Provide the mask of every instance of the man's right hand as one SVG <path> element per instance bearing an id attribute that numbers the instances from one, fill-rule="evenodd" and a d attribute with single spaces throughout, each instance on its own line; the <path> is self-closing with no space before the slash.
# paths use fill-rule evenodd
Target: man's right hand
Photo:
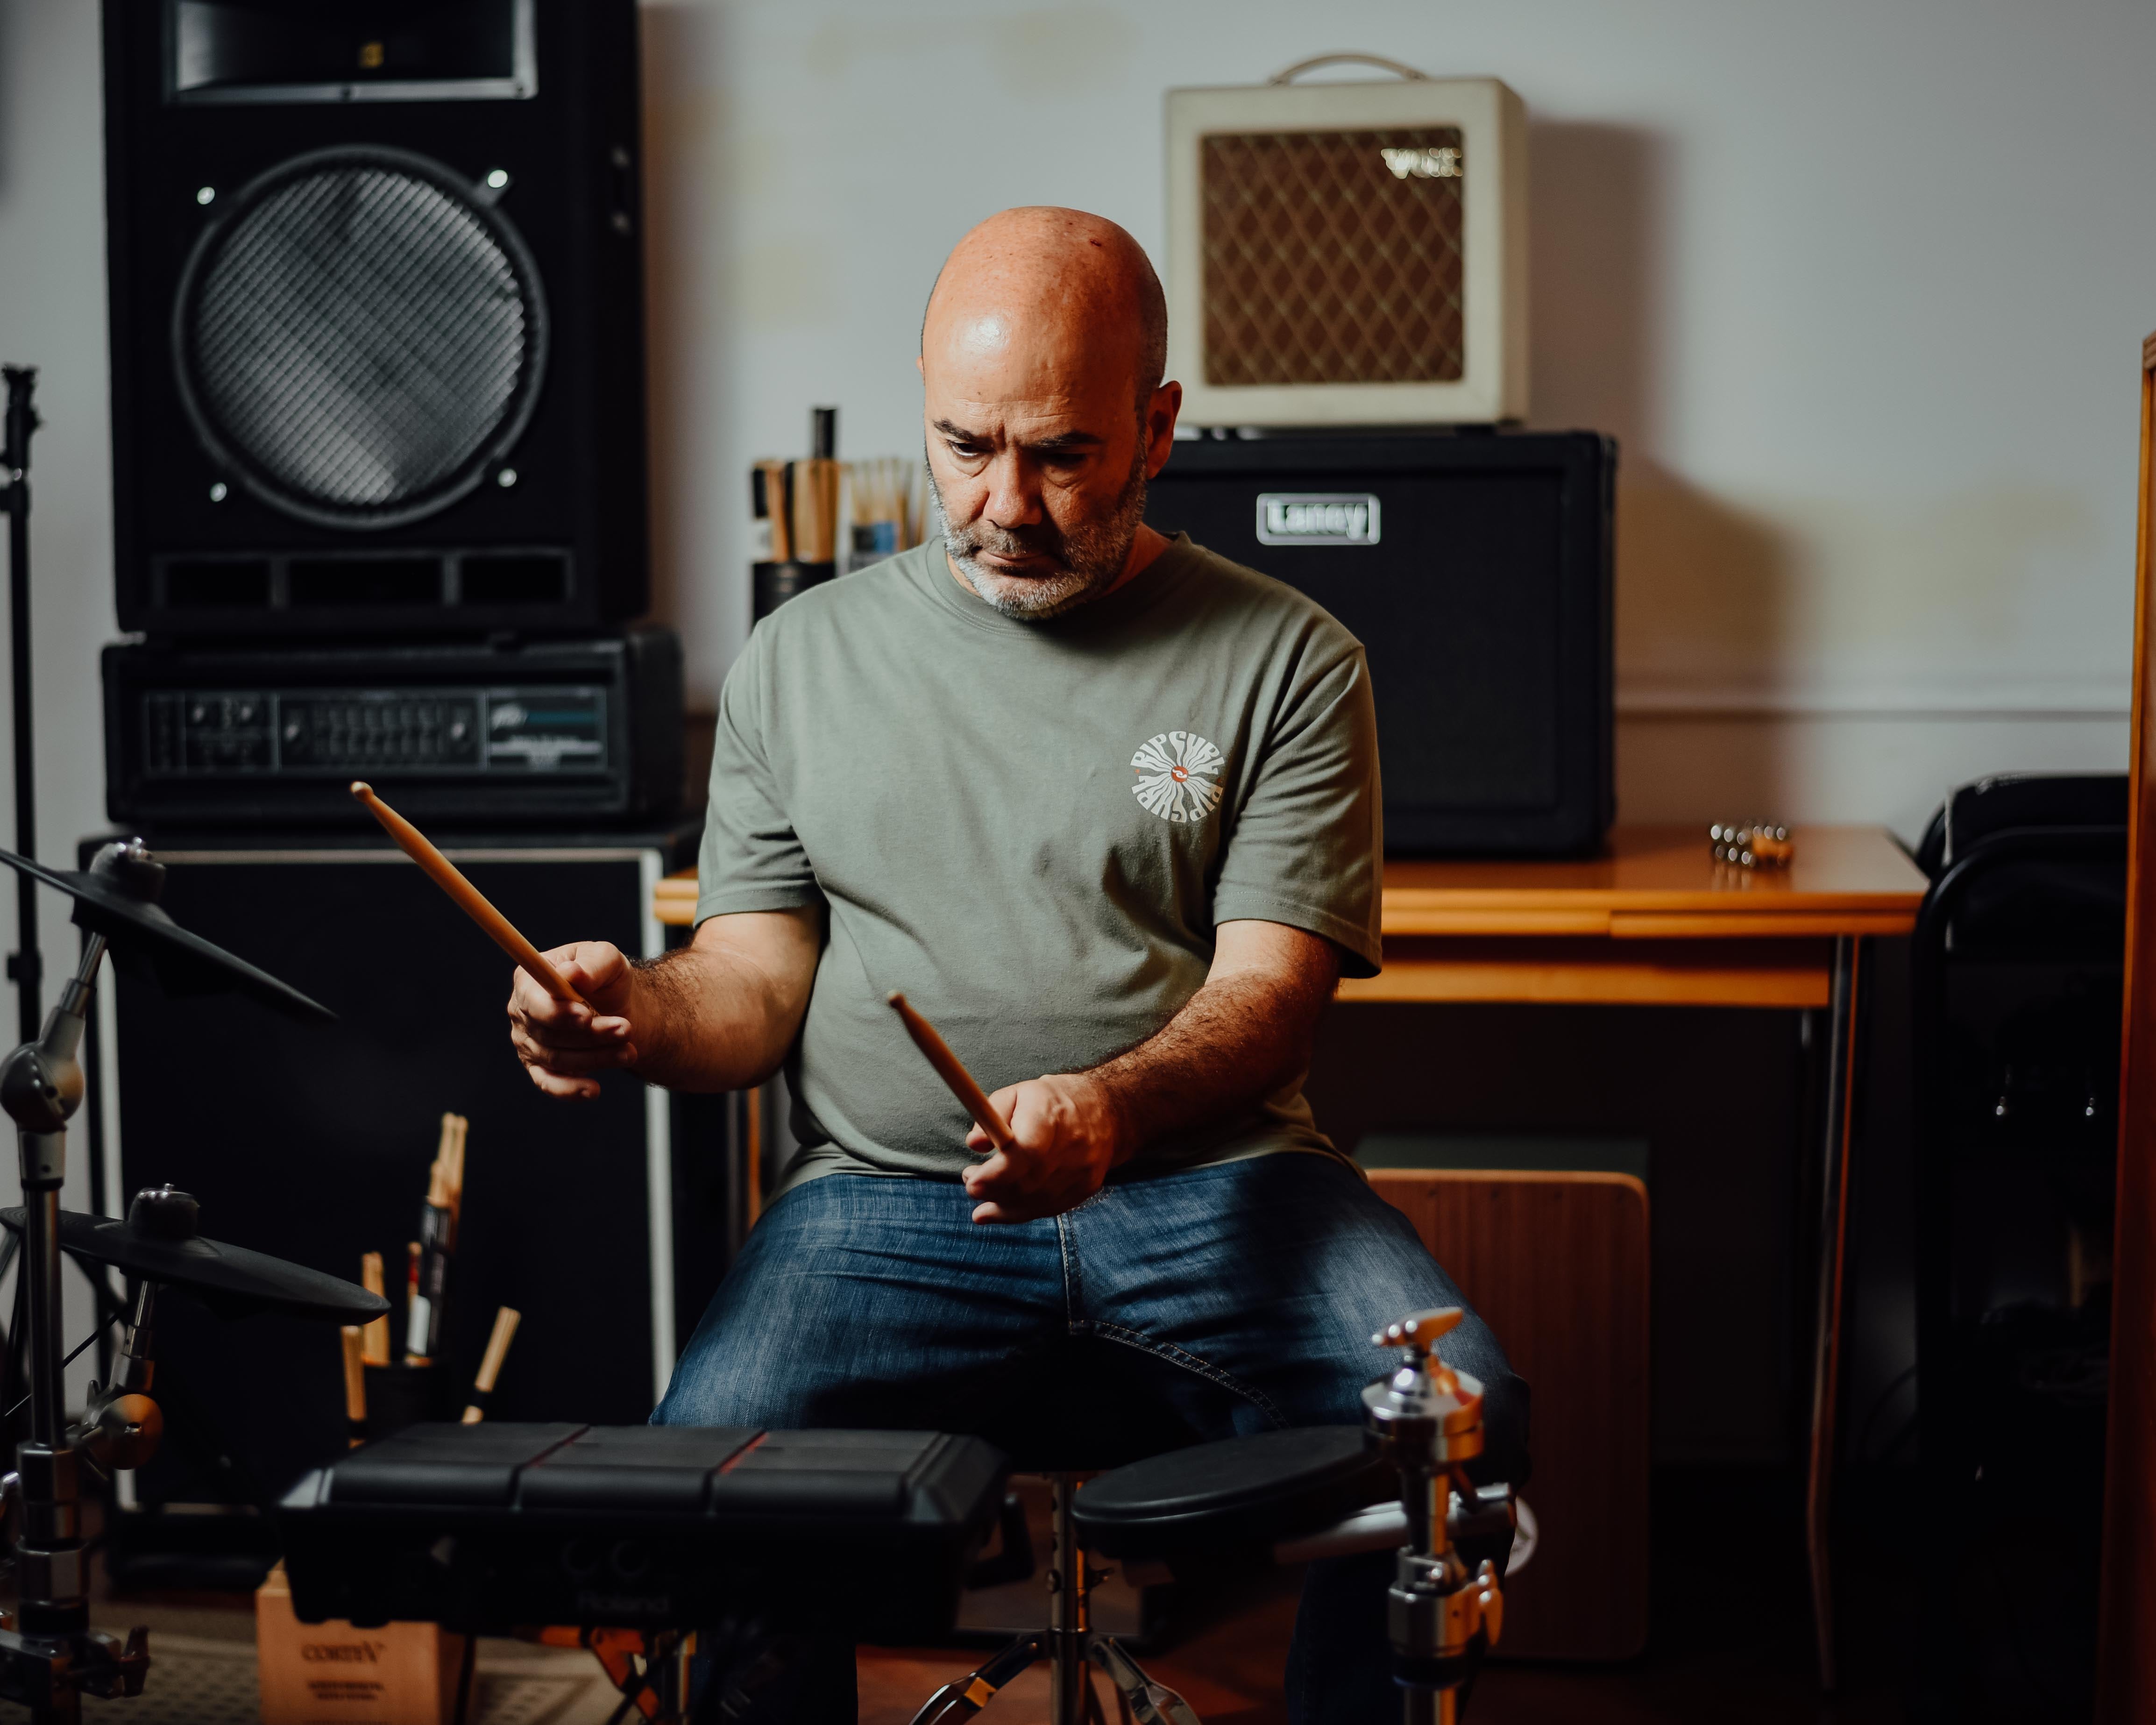
<path id="1" fill-rule="evenodd" d="M 555 1000 L 521 968 L 516 970 L 507 1009 L 513 1047 L 535 1085 L 549 1096 L 588 1099 L 599 1093 L 597 1073 L 632 1068 L 639 1056 L 629 1018 L 635 974 L 620 949 L 606 942 L 583 942 L 557 947 L 544 954 L 588 1005 Z"/>

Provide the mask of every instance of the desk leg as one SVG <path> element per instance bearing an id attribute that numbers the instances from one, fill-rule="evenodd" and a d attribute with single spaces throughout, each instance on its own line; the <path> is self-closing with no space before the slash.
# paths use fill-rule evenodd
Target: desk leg
<path id="1" fill-rule="evenodd" d="M 1817 1252 L 1818 1297 L 1806 1502 L 1806 1543 L 1812 1589 L 1820 1683 L 1829 1692 L 1837 1686 L 1830 1535 L 1849 1190 L 1857 996 L 1861 941 L 1845 936 L 1836 938 L 1833 965 L 1825 1103 L 1821 1114 L 1820 1214 Z"/>

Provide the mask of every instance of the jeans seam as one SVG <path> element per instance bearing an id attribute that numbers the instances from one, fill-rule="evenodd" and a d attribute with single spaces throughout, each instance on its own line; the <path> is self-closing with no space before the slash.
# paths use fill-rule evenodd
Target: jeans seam
<path id="1" fill-rule="evenodd" d="M 1089 1327 L 1093 1334 L 1152 1354 L 1203 1378 L 1254 1404 L 1277 1428 L 1286 1428 L 1288 1423 L 1276 1405 L 1262 1392 L 1240 1383 L 1232 1373 L 1172 1343 L 1165 1343 L 1114 1324 L 1095 1321 Z"/>
<path id="2" fill-rule="evenodd" d="M 1087 1327 L 1081 1314 L 1082 1278 L 1076 1256 L 1075 1243 L 1065 1214 L 1060 1214 L 1055 1218 L 1063 1276 L 1067 1331 L 1072 1334 L 1081 1333 Z"/>

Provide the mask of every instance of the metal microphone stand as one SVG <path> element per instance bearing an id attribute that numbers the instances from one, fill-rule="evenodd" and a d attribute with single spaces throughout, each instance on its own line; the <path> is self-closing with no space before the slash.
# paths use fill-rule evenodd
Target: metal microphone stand
<path id="1" fill-rule="evenodd" d="M 1483 1451 L 1482 1387 L 1476 1379 L 1446 1367 L 1432 1352 L 1436 1340 L 1462 1321 L 1462 1310 L 1452 1307 L 1406 1317 L 1372 1337 L 1378 1345 L 1404 1349 L 1398 1371 L 1363 1391 L 1367 1424 L 1397 1466 L 1410 1539 L 1399 1551 L 1388 1603 L 1395 1680 L 1402 1689 L 1404 1725 L 1456 1725 L 1486 1651 L 1499 1639 L 1502 1613 L 1501 1562 L 1484 1558 L 1471 1574 L 1456 1543 L 1474 1536 L 1508 1535 L 1512 1514 L 1510 1489 L 1502 1486 L 1479 1491 L 1465 1472 L 1465 1464 Z"/>
<path id="2" fill-rule="evenodd" d="M 19 1604 L 13 1628 L 0 1628 L 0 1697 L 28 1705 L 34 1725 L 78 1725 L 81 1692 L 107 1697 L 139 1694 L 149 1662 L 145 1630 L 136 1629 L 125 1643 L 89 1628 L 86 1567 L 80 1517 L 81 1470 L 137 1466 L 154 1449 L 162 1422 L 157 1409 L 141 1391 L 148 1387 L 151 1295 L 146 1281 L 140 1292 L 112 1386 L 93 1389 L 83 1420 L 71 1425 L 64 1419 L 59 1206 L 66 1170 L 66 1126 L 84 1096 L 84 1074 L 77 1058 L 105 939 L 92 932 L 80 964 L 35 1040 L 23 1041 L 0 1065 L 0 1106 L 17 1125 L 25 1212 L 23 1275 L 27 1280 L 31 1435 L 18 1446 L 16 1471 L 3 1482 L 8 1507 L 20 1517 L 13 1553 Z M 154 900 L 162 871 L 137 840 L 105 845 L 91 870 L 131 896 Z"/>
<path id="3" fill-rule="evenodd" d="M 36 857 L 32 738 L 28 521 L 30 495 L 28 480 L 30 438 L 41 423 L 33 406 L 36 368 L 9 366 L 0 367 L 5 387 L 4 437 L 0 439 L 0 506 L 9 516 L 10 644 L 15 820 L 14 848 L 22 856 Z M 34 884 L 28 876 L 18 875 L 18 950 L 7 960 L 7 975 L 18 984 L 22 1036 L 28 1042 L 38 1034 L 41 976 Z"/>

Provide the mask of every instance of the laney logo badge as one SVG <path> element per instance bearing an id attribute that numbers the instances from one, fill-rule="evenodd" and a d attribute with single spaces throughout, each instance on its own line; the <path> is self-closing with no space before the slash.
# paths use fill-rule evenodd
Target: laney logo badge
<path id="1" fill-rule="evenodd" d="M 1170 824 L 1194 824 L 1217 808 L 1224 794 L 1218 778 L 1224 765 L 1224 755 L 1213 742 L 1190 732 L 1176 731 L 1156 735 L 1139 747 L 1130 762 L 1137 776 L 1132 793 L 1147 809 Z"/>
<path id="2" fill-rule="evenodd" d="M 1260 543 L 1267 545 L 1375 545 L 1380 542 L 1380 508 L 1378 498 L 1370 494 L 1267 494 L 1258 495 L 1255 531 Z"/>
<path id="3" fill-rule="evenodd" d="M 1457 147 L 1417 148 L 1386 148 L 1380 151 L 1385 165 L 1396 178 L 1403 181 L 1410 177 L 1429 179 L 1464 178 L 1463 152 Z"/>

